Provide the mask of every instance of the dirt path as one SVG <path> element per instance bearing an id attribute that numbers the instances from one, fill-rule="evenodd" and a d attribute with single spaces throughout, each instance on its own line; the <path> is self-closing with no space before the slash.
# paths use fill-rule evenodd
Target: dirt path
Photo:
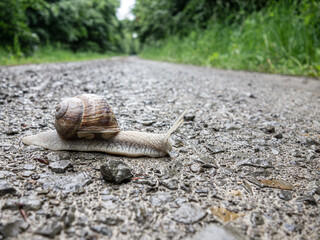
<path id="1" fill-rule="evenodd" d="M 58 239 L 101 239 L 106 236 L 115 239 L 212 239 L 212 234 L 220 239 L 317 239 L 320 235 L 320 182 L 320 81 L 304 78 L 254 73 L 227 71 L 143 60 L 136 58 L 114 58 L 110 60 L 70 63 L 0 67 L 0 240 L 12 236 L 17 239 L 41 239 L 48 236 Z M 178 156 L 174 158 L 138 158 L 118 157 L 100 153 L 56 152 L 21 144 L 21 137 L 53 128 L 55 105 L 63 98 L 82 93 L 93 93 L 105 96 L 113 107 L 122 129 L 160 133 L 165 132 L 184 109 L 188 109 L 185 122 L 171 138 Z M 121 160 L 130 167 L 136 180 L 118 185 L 101 180 L 100 167 L 110 160 Z"/>

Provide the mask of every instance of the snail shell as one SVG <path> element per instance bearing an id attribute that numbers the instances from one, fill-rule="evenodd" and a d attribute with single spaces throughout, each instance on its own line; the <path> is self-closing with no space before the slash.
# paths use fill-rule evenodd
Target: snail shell
<path id="1" fill-rule="evenodd" d="M 102 97 L 91 94 L 83 94 L 65 100 L 58 104 L 56 108 L 55 119 L 55 128 L 60 136 L 65 139 L 74 139 L 79 138 L 91 139 L 100 137 L 104 139 L 108 139 L 113 137 L 120 132 L 120 129 L 111 107 Z"/>

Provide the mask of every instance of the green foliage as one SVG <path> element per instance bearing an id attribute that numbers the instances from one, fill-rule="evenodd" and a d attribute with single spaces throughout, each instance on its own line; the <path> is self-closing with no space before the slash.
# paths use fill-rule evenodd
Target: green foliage
<path id="1" fill-rule="evenodd" d="M 116 51 L 120 49 L 119 40 L 121 36 L 118 31 L 119 23 L 115 16 L 116 5 L 115 2 L 104 0 L 63 0 L 59 1 L 55 1 L 47 5 L 41 12 L 34 9 L 28 9 L 27 14 L 30 20 L 30 25 L 40 37 L 42 42 L 49 43 L 61 44 L 75 51 L 91 50 L 92 51 L 103 52 L 107 50 Z"/>
<path id="2" fill-rule="evenodd" d="M 249 13 L 260 9 L 266 5 L 270 1 L 266 0 L 249 0 L 245 1 L 241 0 L 163 0 L 155 0 L 151 1 L 147 0 L 137 0 L 133 12 L 135 16 L 134 26 L 139 38 L 142 43 L 150 43 L 160 39 L 164 39 L 172 35 L 186 36 L 191 31 L 198 28 L 206 28 L 211 21 L 223 21 L 229 23 L 241 22 Z"/>
<path id="3" fill-rule="evenodd" d="M 116 17 L 116 9 L 120 3 L 116 0 L 0 0 L 0 39 L 3 44 L 2 48 L 19 56 L 21 56 L 25 53 L 29 54 L 40 45 L 44 46 L 50 44 L 58 47 L 61 46 L 77 51 L 93 51 L 97 52 L 114 51 L 122 51 L 121 43 L 122 35 L 120 28 L 120 24 Z"/>
<path id="4" fill-rule="evenodd" d="M 3 45 L 1 47 L 18 55 L 22 55 L 22 52 L 26 52 L 29 53 L 38 42 L 38 38 L 36 34 L 32 33 L 27 23 L 27 19 L 25 15 L 25 11 L 29 6 L 33 5 L 37 5 L 42 1 L 40 0 L 2 0 L 0 2 L 0 41 Z"/>
<path id="5" fill-rule="evenodd" d="M 197 28 L 192 31 L 185 38 L 178 35 L 172 36 L 164 40 L 160 40 L 143 49 L 141 56 L 148 58 L 216 67 L 230 69 L 248 70 L 277 73 L 320 76 L 320 3 L 316 1 L 311 0 L 309 1 L 281 1 L 259 11 L 255 11 L 249 15 L 240 23 L 229 24 L 224 21 L 211 21 L 209 26 L 205 31 Z"/>

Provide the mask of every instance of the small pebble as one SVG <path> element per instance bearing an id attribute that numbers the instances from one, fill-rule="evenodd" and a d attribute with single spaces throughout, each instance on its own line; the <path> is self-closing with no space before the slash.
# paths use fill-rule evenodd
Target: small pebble
<path id="1" fill-rule="evenodd" d="M 259 225 L 263 225 L 264 223 L 263 217 L 262 216 L 260 212 L 252 212 L 251 215 L 250 219 L 254 227 Z"/>
<path id="2" fill-rule="evenodd" d="M 261 129 L 264 133 L 269 134 L 275 133 L 275 127 L 271 125 L 269 125 L 265 126 L 265 127 Z"/>
<path id="3" fill-rule="evenodd" d="M 102 176 L 105 180 L 109 182 L 113 182 L 118 184 L 123 182 L 130 181 L 133 176 L 131 172 L 131 170 L 127 164 L 122 161 L 114 160 L 109 160 L 108 162 L 100 167 L 100 169 Z"/>
<path id="4" fill-rule="evenodd" d="M 25 220 L 20 219 L 18 220 L 11 220 L 8 222 L 4 222 L 2 219 L 0 226 L 0 237 L 3 236 L 4 238 L 8 238 L 15 237 L 21 233 L 25 231 L 29 228 L 29 224 L 24 221 Z"/>
<path id="5" fill-rule="evenodd" d="M 200 208 L 200 206 L 194 204 L 186 203 L 185 203 L 173 214 L 172 219 L 178 222 L 186 224 L 192 224 L 199 221 L 205 217 L 206 216 L 206 212 Z"/>
<path id="6" fill-rule="evenodd" d="M 53 220 L 48 220 L 50 221 L 46 221 L 41 227 L 37 229 L 35 233 L 41 235 L 52 238 L 60 234 L 60 233 L 63 228 L 63 224 L 61 222 Z"/>
<path id="7" fill-rule="evenodd" d="M 68 169 L 73 167 L 73 165 L 71 161 L 67 160 L 62 160 L 58 161 L 50 162 L 49 166 L 52 170 L 53 172 L 60 173 L 65 173 Z"/>
<path id="8" fill-rule="evenodd" d="M 0 197 L 5 195 L 7 194 L 11 194 L 16 192 L 16 189 L 11 186 L 6 180 L 0 180 Z"/>
<path id="9" fill-rule="evenodd" d="M 161 184 L 162 185 L 171 190 L 175 190 L 178 189 L 178 180 L 174 179 L 166 179 L 168 180 L 164 180 L 160 182 Z"/>
<path id="10" fill-rule="evenodd" d="M 189 121 L 193 121 L 195 119 L 195 115 L 190 113 L 186 113 L 185 117 L 184 115 L 184 120 Z"/>
<path id="11" fill-rule="evenodd" d="M 285 190 L 281 190 L 278 194 L 279 198 L 284 200 L 287 201 L 291 200 L 292 198 L 292 192 L 290 191 Z"/>

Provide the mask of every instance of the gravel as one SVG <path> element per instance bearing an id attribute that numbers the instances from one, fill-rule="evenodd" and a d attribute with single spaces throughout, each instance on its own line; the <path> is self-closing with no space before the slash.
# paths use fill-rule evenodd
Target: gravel
<path id="1" fill-rule="evenodd" d="M 142 60 L 134 57 L 104 60 L 69 63 L 29 65 L 0 68 L 0 239 L 12 237 L 19 239 L 42 239 L 46 237 L 61 239 L 211 239 L 212 235 L 219 233 L 220 239 L 316 239 L 320 234 L 319 204 L 320 144 L 320 82 L 314 79 L 234 71 L 228 71 L 199 67 Z M 171 137 L 175 152 L 174 157 L 148 158 L 133 158 L 96 153 L 76 152 L 56 152 L 22 144 L 21 137 L 53 129 L 55 106 L 61 99 L 83 93 L 94 93 L 104 96 L 113 107 L 122 130 L 131 130 L 158 133 L 165 133 L 178 116 L 186 109 L 185 122 Z M 120 162 L 121 178 L 116 173 L 110 182 L 102 179 L 100 169 L 111 162 Z M 228 222 L 216 216 L 210 209 L 227 209 L 229 213 L 240 217 Z M 267 185 L 273 182 L 277 185 Z"/>

